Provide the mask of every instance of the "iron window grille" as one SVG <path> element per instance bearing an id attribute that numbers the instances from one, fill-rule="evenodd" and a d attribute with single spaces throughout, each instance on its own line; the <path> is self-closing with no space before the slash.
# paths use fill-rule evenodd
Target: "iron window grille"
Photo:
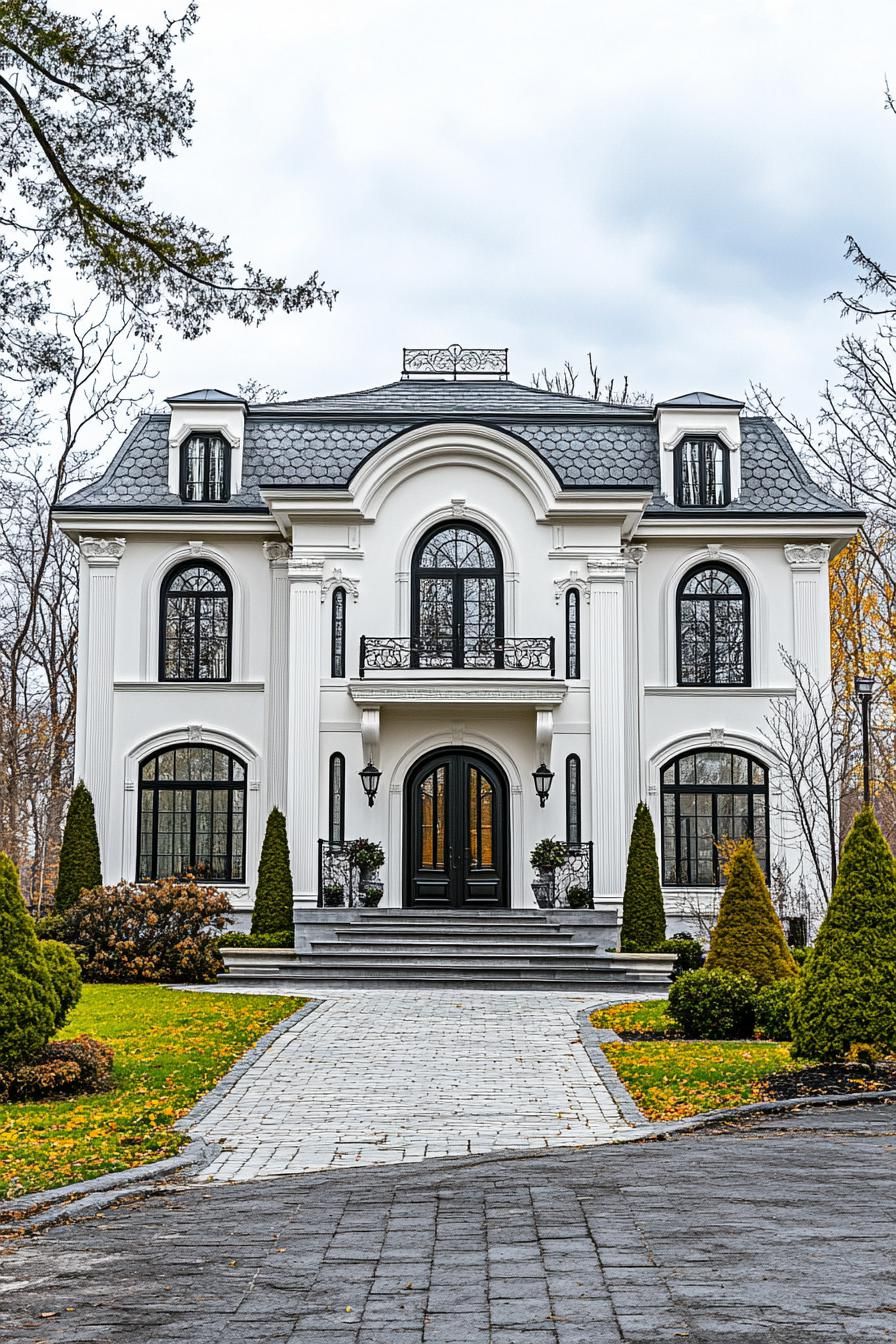
<path id="1" fill-rule="evenodd" d="M 717 438 L 692 436 L 683 440 L 675 449 L 676 502 L 679 507 L 692 508 L 712 508 L 723 507 L 730 503 L 730 471 L 728 451 Z"/>
<path id="2" fill-rule="evenodd" d="M 567 679 L 578 679 L 580 675 L 580 594 L 578 588 L 569 588 L 566 594 L 566 675 Z"/>
<path id="3" fill-rule="evenodd" d="M 661 771 L 663 882 L 665 886 L 718 887 L 722 882 L 719 845 L 727 839 L 751 838 L 762 870 L 768 877 L 768 772 L 764 763 L 747 754 L 722 750 L 704 750 L 682 754 Z"/>
<path id="4" fill-rule="evenodd" d="M 333 589 L 331 601 L 331 677 L 342 678 L 346 676 L 346 593 L 344 588 L 340 586 Z"/>
<path id="5" fill-rule="evenodd" d="M 180 466 L 181 496 L 184 501 L 196 503 L 226 502 L 230 496 L 230 448 L 221 434 L 197 434 L 189 436 L 182 445 Z"/>
<path id="6" fill-rule="evenodd" d="M 244 880 L 246 775 L 245 764 L 229 752 L 216 748 L 183 744 L 161 750 L 143 761 L 140 766 L 137 881 L 147 881 L 190 874 L 204 882 L 240 882 Z"/>
<path id="7" fill-rule="evenodd" d="M 568 847 L 575 848 L 581 844 L 581 767 L 579 755 L 571 754 L 566 757 L 565 771 L 566 775 L 566 842 Z"/>
<path id="8" fill-rule="evenodd" d="M 677 591 L 677 677 L 679 685 L 708 686 L 748 686 L 751 679 L 749 598 L 745 583 L 736 571 L 724 564 L 711 564 L 694 569 L 682 579 Z"/>
<path id="9" fill-rule="evenodd" d="M 339 752 L 331 754 L 329 762 L 329 803 L 328 832 L 329 844 L 338 847 L 344 843 L 345 817 L 345 757 Z"/>
<path id="10" fill-rule="evenodd" d="M 159 635 L 159 679 L 163 681 L 229 681 L 231 677 L 232 625 L 232 589 L 227 575 L 216 565 L 206 562 L 187 561 L 171 570 L 166 577 L 161 589 Z"/>

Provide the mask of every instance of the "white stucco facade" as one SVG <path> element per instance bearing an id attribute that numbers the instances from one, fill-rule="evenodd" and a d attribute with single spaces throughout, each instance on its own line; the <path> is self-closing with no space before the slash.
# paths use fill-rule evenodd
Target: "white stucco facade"
<path id="1" fill-rule="evenodd" d="M 581 761 L 581 840 L 593 842 L 593 891 L 597 905 L 620 905 L 631 820 L 639 798 L 648 802 L 661 836 L 660 771 L 676 755 L 701 748 L 743 751 L 768 765 L 772 853 L 795 842 L 775 820 L 780 781 L 764 721 L 773 697 L 791 694 L 779 648 L 793 651 L 823 678 L 828 666 L 828 562 L 853 529 L 845 517 L 726 513 L 715 516 L 652 512 L 644 484 L 567 488 L 541 454 L 502 425 L 455 418 L 400 428 L 357 465 L 348 481 L 318 485 L 260 481 L 258 508 L 226 511 L 76 501 L 56 519 L 81 549 L 81 621 L 76 769 L 94 796 L 105 879 L 134 879 L 137 867 L 140 762 L 161 748 L 188 743 L 223 748 L 245 764 L 245 874 L 227 887 L 243 927 L 247 925 L 266 816 L 275 805 L 286 814 L 297 906 L 319 901 L 318 840 L 329 835 L 329 758 L 338 751 L 345 760 L 344 835 L 377 839 L 385 851 L 383 904 L 401 906 L 408 892 L 406 779 L 422 756 L 440 749 L 469 749 L 496 764 L 506 783 L 507 868 L 503 891 L 511 908 L 534 905 L 529 852 L 538 839 L 566 832 L 565 762 L 572 753 Z M 484 529 L 500 553 L 504 638 L 554 638 L 554 671 L 477 668 L 359 670 L 360 637 L 411 637 L 414 555 L 422 539 L 441 523 Z M 722 562 L 740 575 L 749 594 L 749 686 L 678 685 L 676 596 L 681 578 L 701 563 Z M 219 567 L 230 583 L 232 636 L 229 681 L 160 681 L 159 628 L 162 585 L 172 568 L 191 559 Z M 734 402 L 719 409 L 655 410 L 661 491 L 670 494 L 673 443 L 698 420 L 700 433 L 721 435 L 732 456 L 732 497 L 741 489 L 741 411 Z M 173 403 L 166 467 L 169 491 L 176 490 L 176 454 L 191 429 L 220 431 L 239 460 L 231 464 L 233 489 L 247 473 L 242 411 L 230 404 L 219 412 Z M 666 892 L 670 929 L 689 925 L 693 904 L 714 899 L 711 891 L 671 885 Z M 345 593 L 346 676 L 331 676 L 333 594 Z M 579 676 L 566 677 L 567 590 L 579 595 Z M 556 775 L 546 805 L 540 808 L 531 773 L 544 761 Z M 382 772 L 372 808 L 357 775 L 368 760 Z"/>

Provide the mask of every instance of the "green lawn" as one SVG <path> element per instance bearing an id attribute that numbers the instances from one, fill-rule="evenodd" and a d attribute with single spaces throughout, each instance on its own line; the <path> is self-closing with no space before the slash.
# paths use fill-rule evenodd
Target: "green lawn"
<path id="1" fill-rule="evenodd" d="M 689 1041 L 674 1037 L 674 1023 L 668 1018 L 665 1001 L 646 1001 L 618 1005 L 592 1014 L 593 1025 L 623 1033 L 669 1032 L 669 1039 L 609 1043 L 602 1047 L 625 1085 L 643 1112 L 651 1119 L 679 1119 L 706 1111 L 762 1100 L 761 1083 L 771 1073 L 798 1067 L 792 1059 L 789 1044 L 769 1041 Z"/>
<path id="2" fill-rule="evenodd" d="M 108 1043 L 115 1052 L 113 1089 L 106 1093 L 52 1102 L 0 1104 L 0 1198 L 55 1187 L 173 1155 L 188 1140 L 171 1128 L 259 1037 L 302 1005 L 305 1000 L 275 996 L 179 992 L 155 986 L 86 985 L 81 1001 L 60 1036 L 87 1034 Z"/>

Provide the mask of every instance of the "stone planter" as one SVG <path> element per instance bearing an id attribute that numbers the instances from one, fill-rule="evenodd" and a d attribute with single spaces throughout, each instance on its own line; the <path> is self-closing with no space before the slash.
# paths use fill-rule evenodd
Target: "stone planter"
<path id="1" fill-rule="evenodd" d="M 546 879 L 540 877 L 531 883 L 537 906 L 542 909 L 552 909 L 554 904 L 553 895 L 553 885 L 549 877 Z"/>

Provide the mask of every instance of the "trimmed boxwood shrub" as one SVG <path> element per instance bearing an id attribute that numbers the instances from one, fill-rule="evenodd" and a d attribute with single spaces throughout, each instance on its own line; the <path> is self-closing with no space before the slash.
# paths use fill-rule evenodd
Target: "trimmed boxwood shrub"
<path id="1" fill-rule="evenodd" d="M 757 991 L 756 981 L 749 975 L 721 970 L 700 969 L 683 973 L 670 987 L 668 1003 L 670 1016 L 676 1021 L 685 1036 L 692 1039 L 749 1039 L 754 1032 Z"/>
<path id="2" fill-rule="evenodd" d="M 723 970 L 751 975 L 759 984 L 770 984 L 780 979 L 797 976 L 798 971 L 750 840 L 745 838 L 734 847 L 729 861 L 727 882 L 721 899 L 717 922 L 711 933 L 709 950 L 705 964 L 707 970 Z"/>
<path id="3" fill-rule="evenodd" d="M 100 853 L 92 796 L 83 781 L 79 781 L 73 792 L 66 819 L 59 859 L 59 869 L 55 897 L 56 911 L 63 911 L 70 907 L 84 889 L 92 889 L 102 884 Z"/>
<path id="4" fill-rule="evenodd" d="M 786 1041 L 791 1039 L 790 1013 L 792 1001 L 796 988 L 796 980 L 789 977 L 759 988 L 756 1001 L 756 1026 L 762 1037 L 772 1040 Z"/>
<path id="5" fill-rule="evenodd" d="M 232 912 L 227 896 L 214 888 L 199 885 L 192 877 L 164 879 L 144 886 L 125 882 L 84 892 L 66 913 L 66 941 L 75 945 L 85 979 L 102 982 L 178 981 L 185 982 L 213 981 L 224 965 L 218 947 L 218 936 L 225 930 Z"/>
<path id="6" fill-rule="evenodd" d="M 680 933 L 666 939 L 650 950 L 675 955 L 675 960 L 669 979 L 673 981 L 686 971 L 699 969 L 703 966 L 705 958 L 703 947 L 698 940 L 687 934 Z"/>
<path id="7" fill-rule="evenodd" d="M 55 1015 L 54 1024 L 57 1031 L 64 1025 L 70 1013 L 80 1000 L 82 989 L 82 981 L 80 969 L 77 959 L 71 948 L 63 942 L 52 940 L 39 941 L 39 948 L 49 973 L 54 992 L 58 1001 L 58 1009 Z"/>
<path id="8" fill-rule="evenodd" d="M 222 935 L 218 940 L 218 948 L 294 948 L 294 931 L 290 929 L 279 932 L 258 934 L 233 932 Z"/>
<path id="9" fill-rule="evenodd" d="M 255 901 L 252 915 L 251 934 L 280 934 L 283 929 L 293 929 L 293 886 L 285 816 L 277 807 L 269 813 L 259 864 Z"/>
<path id="10" fill-rule="evenodd" d="M 896 863 L 871 809 L 861 809 L 844 844 L 836 884 L 824 919 L 800 977 L 792 1008 L 793 1052 L 797 1057 L 830 1060 L 843 1059 L 853 1045 L 868 1043 L 885 1054 L 896 1050 Z"/>
<path id="11" fill-rule="evenodd" d="M 629 845 L 623 903 L 623 910 L 620 947 L 623 952 L 644 952 L 655 948 L 665 937 L 665 917 L 658 863 L 655 832 L 650 811 L 643 802 L 639 802 L 635 813 Z"/>
<path id="12" fill-rule="evenodd" d="M 0 852 L 0 1069 L 12 1069 L 36 1055 L 53 1034 L 59 1006 L 47 965 L 41 953 L 33 922 L 24 905 L 17 870 L 8 855 Z"/>

